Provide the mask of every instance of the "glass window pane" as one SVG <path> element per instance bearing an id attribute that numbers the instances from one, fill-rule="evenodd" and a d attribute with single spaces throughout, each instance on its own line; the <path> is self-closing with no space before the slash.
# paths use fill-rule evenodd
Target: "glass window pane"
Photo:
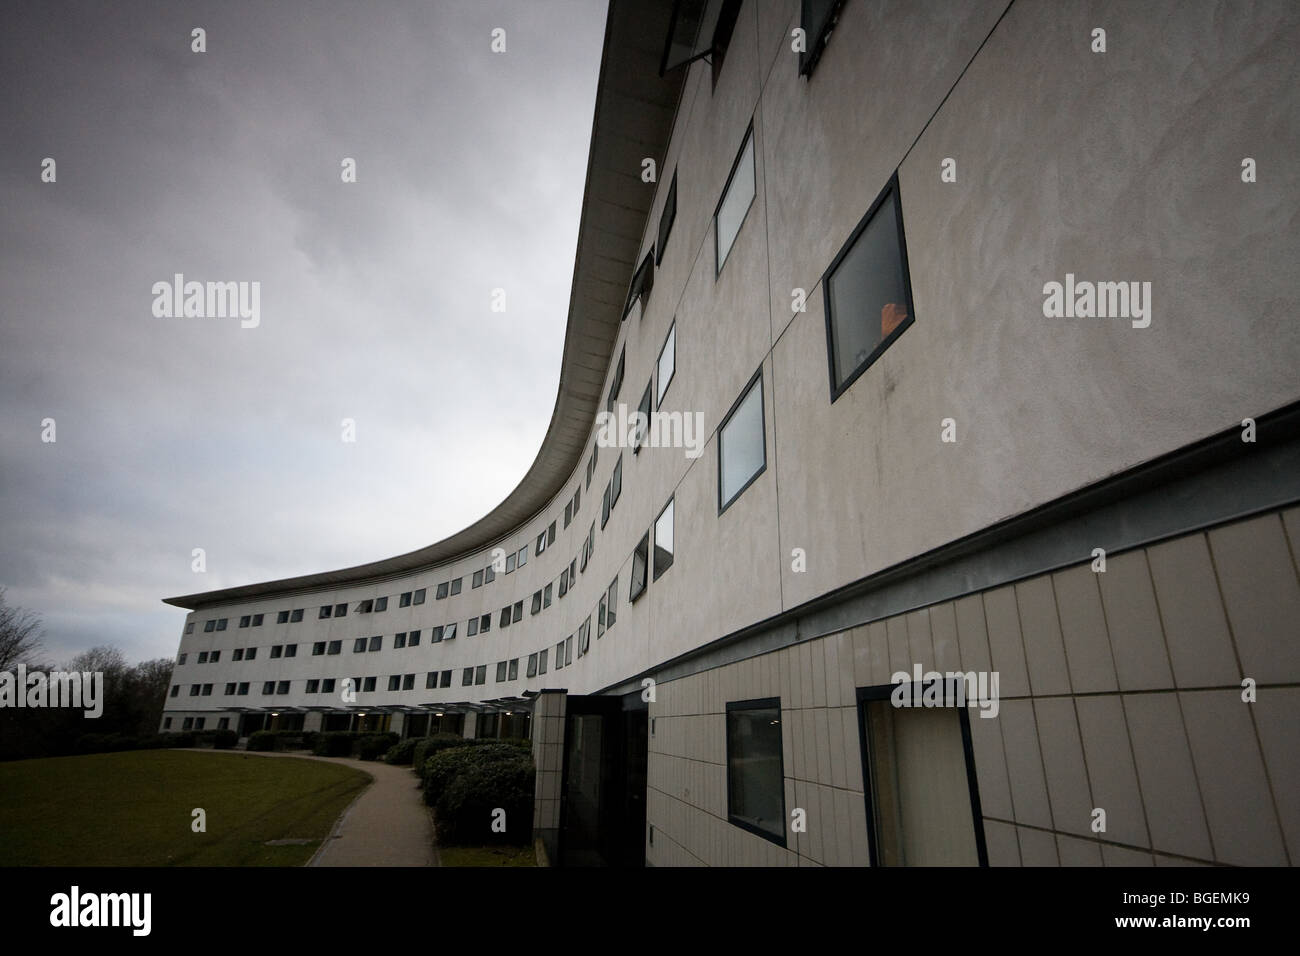
<path id="1" fill-rule="evenodd" d="M 674 553 L 674 502 L 671 498 L 654 525 L 654 578 L 656 579 L 673 563 Z"/>
<path id="2" fill-rule="evenodd" d="M 717 271 L 720 272 L 743 222 L 755 194 L 755 178 L 752 131 L 747 136 L 734 174 L 718 210 L 716 219 L 717 259 Z"/>
<path id="3" fill-rule="evenodd" d="M 675 371 L 675 323 L 670 329 L 666 340 L 658 360 L 657 369 L 657 384 L 656 405 L 661 402 Z"/>
<path id="4" fill-rule="evenodd" d="M 741 710 L 728 708 L 727 714 L 728 801 L 730 818 L 771 836 L 784 843 L 784 801 L 780 717 L 779 707 L 766 706 Z"/>
<path id="5" fill-rule="evenodd" d="M 722 429 L 719 444 L 720 466 L 720 506 L 729 503 L 747 482 L 765 466 L 765 438 L 763 428 L 763 403 L 761 377 L 751 388 Z"/>

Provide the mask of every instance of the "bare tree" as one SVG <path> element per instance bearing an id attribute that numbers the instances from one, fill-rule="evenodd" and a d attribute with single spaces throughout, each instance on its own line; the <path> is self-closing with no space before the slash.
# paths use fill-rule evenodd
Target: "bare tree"
<path id="1" fill-rule="evenodd" d="M 0 588 L 0 670 L 11 670 L 21 663 L 32 669 L 47 669 L 43 657 L 43 630 L 40 617 L 18 606 L 11 606 L 7 603 L 5 589 Z"/>

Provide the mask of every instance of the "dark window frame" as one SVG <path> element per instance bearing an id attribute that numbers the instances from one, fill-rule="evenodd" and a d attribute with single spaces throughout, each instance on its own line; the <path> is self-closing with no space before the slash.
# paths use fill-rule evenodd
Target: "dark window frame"
<path id="1" fill-rule="evenodd" d="M 805 41 L 806 49 L 800 53 L 798 75 L 810 78 L 824 52 L 830 37 L 836 26 L 845 0 L 832 0 L 820 26 L 809 25 L 808 0 L 801 0 L 800 19 L 800 26 L 805 32 Z"/>
<path id="2" fill-rule="evenodd" d="M 781 799 L 781 837 L 738 818 L 732 813 L 733 797 L 733 785 L 731 769 L 731 733 L 728 724 L 732 713 L 775 709 L 783 723 L 786 718 L 782 710 L 780 697 L 769 697 L 737 701 L 730 701 L 725 704 L 724 738 L 727 796 L 727 820 L 731 824 L 782 847 L 788 847 L 788 822 L 785 792 L 784 734 L 779 731 L 776 735 L 779 763 L 778 788 Z"/>
<path id="3" fill-rule="evenodd" d="M 727 198 L 742 159 L 753 137 L 754 125 L 752 117 L 736 155 L 712 217 L 715 257 L 715 281 L 720 275 L 722 268 L 729 259 L 731 250 L 738 239 L 752 207 L 758 196 L 757 183 L 757 145 L 753 144 L 751 160 L 754 167 L 754 193 L 741 218 L 740 223 L 728 249 L 726 256 L 719 260 L 720 249 L 718 227 L 718 216 Z"/>
<path id="4" fill-rule="evenodd" d="M 736 501 L 744 494 L 746 490 L 766 472 L 768 462 L 767 453 L 765 393 L 763 389 L 763 369 L 762 364 L 741 390 L 737 398 L 722 420 L 718 428 L 717 452 L 718 456 L 717 477 L 717 486 L 719 506 L 718 515 L 720 516 Z M 734 415 L 756 384 L 760 387 L 760 420 L 763 439 L 763 463 L 729 499 L 723 500 L 723 464 L 722 455 L 723 433 Z"/>
<path id="5" fill-rule="evenodd" d="M 657 239 L 655 247 L 655 264 L 657 268 L 661 263 L 668 239 L 671 235 L 677 209 L 677 181 L 678 167 L 675 167 L 657 229 Z"/>

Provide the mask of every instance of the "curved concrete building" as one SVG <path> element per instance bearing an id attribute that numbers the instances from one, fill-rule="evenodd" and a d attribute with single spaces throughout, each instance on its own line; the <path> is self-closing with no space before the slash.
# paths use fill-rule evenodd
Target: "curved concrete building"
<path id="1" fill-rule="evenodd" d="M 1300 720 L 1300 333 L 1295 325 L 1298 96 L 1290 77 L 1300 14 L 1294 4 L 1259 5 L 1248 18 L 1224 3 L 1106 4 L 614 0 L 609 11 L 558 395 L 544 444 L 517 489 L 474 526 L 421 550 L 364 566 L 166 599 L 188 613 L 163 727 L 362 729 L 532 737 L 538 772 L 534 826 L 561 863 L 754 865 L 1291 864 L 1300 852 L 1300 762 L 1290 737 Z"/>

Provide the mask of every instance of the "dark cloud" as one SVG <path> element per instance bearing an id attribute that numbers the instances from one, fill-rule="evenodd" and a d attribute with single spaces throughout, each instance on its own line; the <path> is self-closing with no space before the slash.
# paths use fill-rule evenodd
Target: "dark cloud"
<path id="1" fill-rule="evenodd" d="M 556 389 L 604 23 L 603 2 L 303 3 L 28 3 L 15 5 L 0 41 L 3 217 L 0 222 L 0 579 L 12 600 L 45 616 L 51 653 L 61 659 L 97 643 L 116 642 L 131 659 L 172 654 L 183 613 L 158 604 L 163 596 L 348 565 L 421 547 L 478 519 L 517 483 L 541 443 Z M 151 314 L 151 285 L 180 272 L 190 279 L 261 282 L 261 326 L 242 330 L 237 319 L 158 319 Z M 189 52 L 193 26 L 207 29 L 208 53 Z M 38 181 L 45 155 L 58 161 L 58 183 Z M 359 163 L 356 185 L 339 182 L 344 156 Z M 40 443 L 40 421 L 56 418 L 58 443 Z M 208 573 L 189 571 L 193 547 L 207 550 Z M 507 314 L 488 311 L 495 287 L 507 289 Z M 340 442 L 342 418 L 357 420 L 357 444 Z M 490 52 L 490 32 L 507 30 L 507 53 Z"/>

